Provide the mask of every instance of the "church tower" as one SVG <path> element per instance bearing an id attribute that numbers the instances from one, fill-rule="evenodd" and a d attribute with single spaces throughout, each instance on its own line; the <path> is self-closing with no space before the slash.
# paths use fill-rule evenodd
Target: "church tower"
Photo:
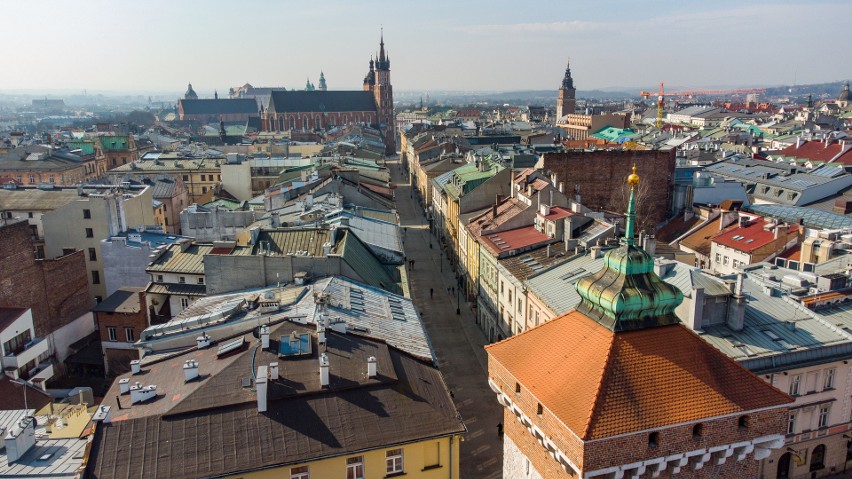
<path id="1" fill-rule="evenodd" d="M 321 91 L 327 91 L 327 87 L 326 80 L 324 76 L 324 72 L 321 71 L 319 78 L 318 90 Z"/>
<path id="2" fill-rule="evenodd" d="M 556 116 L 557 123 L 565 115 L 574 113 L 576 108 L 576 99 L 575 101 L 576 90 L 574 86 L 569 63 L 566 68 L 565 74 L 560 88 L 558 92 Z"/>
<path id="3" fill-rule="evenodd" d="M 373 75 L 372 84 L 368 85 L 366 79 L 364 87 L 372 91 L 374 95 L 379 126 L 383 134 L 386 147 L 386 154 L 391 155 L 395 153 L 396 149 L 395 126 L 393 104 L 393 98 L 392 87 L 390 79 L 390 64 L 389 55 L 386 54 L 382 33 L 380 41 L 380 48 L 376 62 L 374 71 L 372 58 L 370 64 Z"/>

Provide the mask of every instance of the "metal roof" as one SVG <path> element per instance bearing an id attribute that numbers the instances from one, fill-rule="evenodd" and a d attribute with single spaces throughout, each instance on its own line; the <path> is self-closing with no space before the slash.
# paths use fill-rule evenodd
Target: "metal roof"
<path id="1" fill-rule="evenodd" d="M 792 223 L 797 223 L 801 218 L 804 222 L 804 226 L 812 228 L 829 229 L 833 229 L 852 228 L 852 217 L 806 207 L 760 204 L 753 204 L 745 209 L 766 216 L 775 217 L 785 222 Z"/>
<path id="2" fill-rule="evenodd" d="M 193 244 L 187 247 L 185 251 L 182 251 L 182 244 L 174 244 L 168 246 L 166 250 L 158 258 L 148 265 L 145 271 L 152 272 L 166 272 L 196 274 L 204 274 L 203 260 L 203 256 L 210 253 L 213 247 L 212 245 L 198 244 Z"/>

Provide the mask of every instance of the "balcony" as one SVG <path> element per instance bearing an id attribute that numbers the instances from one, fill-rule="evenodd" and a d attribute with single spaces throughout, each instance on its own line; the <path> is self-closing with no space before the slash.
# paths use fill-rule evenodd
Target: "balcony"
<path id="1" fill-rule="evenodd" d="M 8 354 L 2 358 L 2 365 L 4 369 L 12 368 L 17 369 L 37 358 L 48 351 L 48 345 L 44 338 L 34 338 L 24 346 L 22 350 Z"/>

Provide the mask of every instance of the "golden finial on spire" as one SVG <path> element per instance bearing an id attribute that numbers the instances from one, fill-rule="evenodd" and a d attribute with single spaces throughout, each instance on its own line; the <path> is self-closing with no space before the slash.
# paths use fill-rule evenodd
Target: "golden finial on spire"
<path id="1" fill-rule="evenodd" d="M 640 183 L 640 178 L 637 173 L 637 168 L 635 164 L 632 168 L 632 174 L 628 176 L 627 182 L 632 186 L 636 186 Z"/>

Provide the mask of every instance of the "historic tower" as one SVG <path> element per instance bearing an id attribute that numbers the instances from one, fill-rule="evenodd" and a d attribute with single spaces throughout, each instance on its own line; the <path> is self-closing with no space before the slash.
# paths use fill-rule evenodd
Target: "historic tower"
<path id="1" fill-rule="evenodd" d="M 576 93 L 574 86 L 569 63 L 566 68 L 565 74 L 560 88 L 558 92 L 556 116 L 558 122 L 564 115 L 575 113 L 576 103 L 575 97 Z"/>
<path id="2" fill-rule="evenodd" d="M 370 66 L 370 71 L 364 83 L 364 90 L 373 91 L 377 112 L 379 127 L 383 134 L 386 146 L 386 154 L 391 155 L 396 152 L 395 124 L 392 86 L 390 80 L 390 62 L 389 57 L 386 53 L 382 35 L 380 41 L 380 48 L 376 62 L 371 57 Z"/>

